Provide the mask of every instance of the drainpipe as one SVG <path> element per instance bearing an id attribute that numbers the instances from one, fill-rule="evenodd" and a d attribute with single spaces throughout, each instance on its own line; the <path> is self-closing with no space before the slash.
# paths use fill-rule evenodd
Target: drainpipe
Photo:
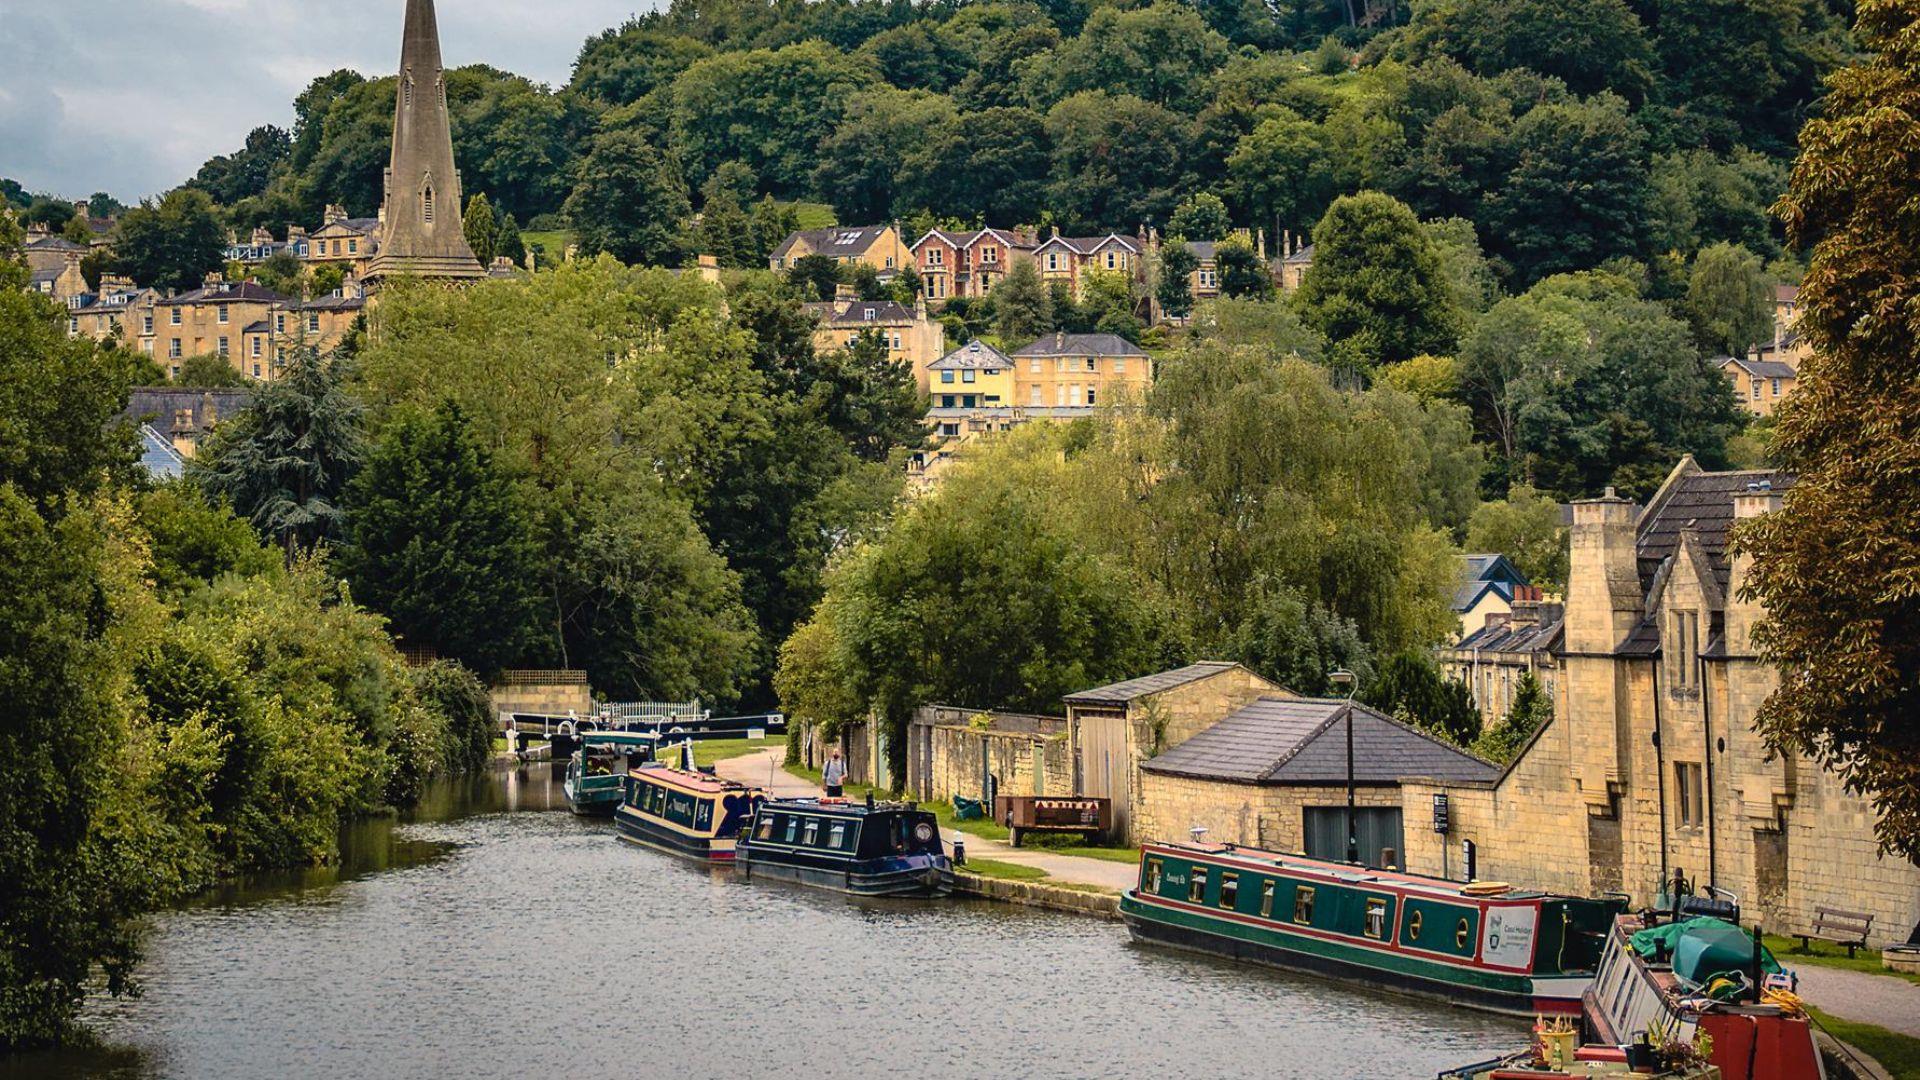
<path id="1" fill-rule="evenodd" d="M 1662 663 L 1656 660 L 1652 665 L 1653 677 L 1653 699 L 1654 743 L 1656 754 L 1656 771 L 1658 798 L 1661 878 L 1663 882 L 1667 879 L 1669 863 L 1664 754 L 1661 709 L 1662 694 L 1661 679 Z"/>
<path id="2" fill-rule="evenodd" d="M 1707 665 L 1705 656 L 1698 656 L 1696 660 L 1700 688 L 1703 725 L 1704 776 L 1703 785 L 1704 821 L 1707 833 L 1709 860 L 1708 882 L 1717 884 L 1716 824 L 1714 810 L 1713 782 L 1714 776 L 1714 740 L 1711 728 L 1710 689 L 1706 681 Z"/>

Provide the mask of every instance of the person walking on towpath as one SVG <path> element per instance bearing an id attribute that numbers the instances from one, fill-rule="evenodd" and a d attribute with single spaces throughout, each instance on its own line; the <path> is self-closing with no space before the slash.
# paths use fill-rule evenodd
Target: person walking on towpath
<path id="1" fill-rule="evenodd" d="M 838 798 L 843 796 L 843 785 L 848 770 L 839 749 L 835 748 L 831 752 L 829 758 L 822 769 L 822 779 L 827 798 Z"/>

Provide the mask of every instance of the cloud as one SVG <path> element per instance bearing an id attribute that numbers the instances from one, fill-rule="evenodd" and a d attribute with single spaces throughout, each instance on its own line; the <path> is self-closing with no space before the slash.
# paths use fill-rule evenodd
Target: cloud
<path id="1" fill-rule="evenodd" d="M 30 188 L 79 198 L 103 188 L 127 200 L 169 189 L 190 177 L 206 158 L 239 148 L 249 130 L 261 124 L 291 125 L 292 99 L 312 78 L 344 66 L 378 76 L 397 64 L 404 0 L 105 0 L 82 3 L 0 0 L 0 140 L 0 173 Z M 655 5 L 647 0 L 436 0 L 444 57 L 450 67 L 482 62 L 554 86 L 565 82 L 584 39 Z"/>

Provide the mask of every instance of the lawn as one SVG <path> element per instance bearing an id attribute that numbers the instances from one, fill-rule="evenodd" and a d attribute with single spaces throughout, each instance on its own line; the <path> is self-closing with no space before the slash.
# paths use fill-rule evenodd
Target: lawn
<path id="1" fill-rule="evenodd" d="M 802 230 L 826 228 L 837 224 L 836 216 L 831 206 L 823 203 L 807 202 L 802 201 L 789 204 L 796 213 L 797 227 Z"/>
<path id="2" fill-rule="evenodd" d="M 564 258 L 566 247 L 572 242 L 571 233 L 565 230 L 554 230 L 550 231 L 526 231 L 521 233 L 522 241 L 530 251 L 536 244 L 540 245 L 545 257 L 557 263 Z"/>
<path id="3" fill-rule="evenodd" d="M 1022 880 L 1032 881 L 1049 878 L 1047 872 L 1037 867 L 1009 863 L 996 860 L 970 858 L 964 866 L 956 869 L 957 873 L 972 873 L 982 877 L 1010 880 Z"/>
<path id="4" fill-rule="evenodd" d="M 696 766 L 710 766 L 719 761 L 751 754 L 771 747 L 784 744 L 784 740 L 780 738 L 744 739 L 696 740 L 693 745 Z"/>
<path id="5" fill-rule="evenodd" d="M 1811 948 L 1803 952 L 1797 938 L 1768 934 L 1764 938 L 1765 945 L 1781 963 L 1789 967 L 1804 964 L 1837 968 L 1902 979 L 1920 984 L 1920 976 L 1891 972 L 1884 967 L 1878 949 L 1860 949 L 1851 960 L 1847 956 L 1844 947 L 1816 940 L 1811 941 Z"/>
<path id="6" fill-rule="evenodd" d="M 1920 1039 L 1893 1032 L 1875 1025 L 1841 1019 L 1816 1009 L 1810 1009 L 1811 1015 L 1828 1033 L 1873 1057 L 1897 1080 L 1920 1080 Z"/>

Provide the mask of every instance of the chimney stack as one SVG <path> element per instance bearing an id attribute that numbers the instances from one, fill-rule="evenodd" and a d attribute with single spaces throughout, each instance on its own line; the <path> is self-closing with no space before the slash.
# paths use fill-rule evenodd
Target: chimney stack
<path id="1" fill-rule="evenodd" d="M 1610 486 L 1601 498 L 1573 502 L 1573 522 L 1569 538 L 1571 560 L 1567 593 L 1567 651 L 1591 654 L 1611 653 L 1641 619 L 1643 598 L 1639 580 L 1633 503 L 1618 496 Z"/>

